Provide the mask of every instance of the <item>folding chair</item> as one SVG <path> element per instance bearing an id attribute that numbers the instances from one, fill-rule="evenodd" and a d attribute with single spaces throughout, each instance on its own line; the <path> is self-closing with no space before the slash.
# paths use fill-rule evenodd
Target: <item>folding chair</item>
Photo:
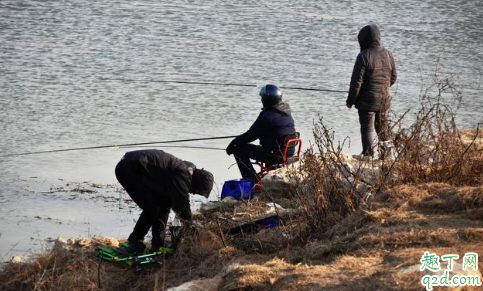
<path id="1" fill-rule="evenodd" d="M 300 133 L 296 132 L 296 133 L 285 136 L 284 141 L 284 147 L 282 155 L 275 155 L 276 160 L 274 164 L 268 165 L 261 161 L 257 161 L 253 162 L 260 167 L 260 171 L 257 174 L 260 179 L 264 177 L 269 171 L 279 168 L 284 167 L 292 163 L 300 160 L 301 151 L 302 145 L 302 141 L 300 138 Z M 288 157 L 287 154 L 289 150 L 294 149 L 294 151 L 297 147 L 297 153 L 292 156 Z"/>

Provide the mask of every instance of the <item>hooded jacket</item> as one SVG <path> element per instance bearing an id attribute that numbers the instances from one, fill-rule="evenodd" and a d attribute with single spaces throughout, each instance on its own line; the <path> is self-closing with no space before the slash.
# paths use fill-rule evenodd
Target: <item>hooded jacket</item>
<path id="1" fill-rule="evenodd" d="M 143 175 L 142 182 L 147 186 L 165 199 L 169 199 L 171 203 L 171 208 L 183 219 L 190 220 L 192 215 L 190 207 L 189 193 L 192 180 L 192 174 L 196 166 L 189 162 L 179 159 L 172 155 L 161 150 L 139 150 L 126 153 L 123 158 L 125 162 L 134 164 Z"/>
<path id="2" fill-rule="evenodd" d="M 281 149 L 283 146 L 283 141 L 286 135 L 295 133 L 295 123 L 291 113 L 290 106 L 286 103 L 281 101 L 278 103 L 270 106 L 264 107 L 257 118 L 248 131 L 236 137 L 230 144 L 228 148 L 232 149 L 249 143 L 259 139 L 260 141 L 260 145 L 270 151 L 276 153 L 280 153 Z"/>
<path id="3" fill-rule="evenodd" d="M 390 87 L 396 82 L 397 74 L 394 59 L 392 53 L 381 46 L 381 38 L 379 29 L 376 25 L 372 24 L 364 27 L 359 31 L 358 39 L 361 51 L 358 55 L 353 70 L 350 85 L 349 93 L 346 101 L 347 105 L 354 105 L 357 109 L 365 111 L 384 111 L 390 108 L 391 102 Z"/>

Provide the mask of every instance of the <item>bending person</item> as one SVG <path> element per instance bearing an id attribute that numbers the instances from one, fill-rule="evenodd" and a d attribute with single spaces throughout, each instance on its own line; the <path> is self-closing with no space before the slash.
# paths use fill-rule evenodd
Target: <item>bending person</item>
<path id="1" fill-rule="evenodd" d="M 134 252 L 143 252 L 145 247 L 143 241 L 150 228 L 152 232 L 151 251 L 157 251 L 164 243 L 164 233 L 171 208 L 183 221 L 191 221 L 192 217 L 190 206 L 189 193 L 199 194 L 207 198 L 212 190 L 213 182 L 213 175 L 208 171 L 201 169 L 197 169 L 195 165 L 190 162 L 181 160 L 161 150 L 150 149 L 127 152 L 115 168 L 116 177 L 132 199 L 142 210 L 133 230 L 129 236 L 128 241 Z"/>

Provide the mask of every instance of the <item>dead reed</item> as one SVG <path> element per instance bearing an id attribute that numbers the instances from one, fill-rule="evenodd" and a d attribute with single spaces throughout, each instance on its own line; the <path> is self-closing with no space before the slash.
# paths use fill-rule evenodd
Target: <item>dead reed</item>
<path id="1" fill-rule="evenodd" d="M 358 165 L 354 167 L 343 152 L 346 140 L 337 143 L 334 139 L 334 133 L 325 125 L 321 116 L 315 124 L 313 132 L 316 145 L 304 153 L 300 168 L 292 175 L 305 177 L 292 191 L 293 196 L 298 202 L 303 211 L 308 227 L 311 231 L 329 226 L 362 206 L 367 207 L 367 199 L 398 185 L 438 182 L 444 182 L 453 185 L 481 185 L 483 181 L 483 152 L 480 124 L 472 131 L 462 131 L 457 128 L 456 117 L 462 96 L 451 78 L 443 78 L 435 74 L 429 87 L 421 93 L 419 110 L 412 116 L 406 112 L 400 116 L 393 116 L 397 121 L 390 125 L 392 142 L 375 142 L 375 147 L 380 151 L 384 150 L 384 157 L 358 161 Z M 366 171 L 372 171 L 374 179 L 367 178 Z M 314 147 L 320 152 L 315 154 Z"/>
<path id="2" fill-rule="evenodd" d="M 0 273 L 0 290 L 161 290 L 200 278 L 213 278 L 221 273 L 230 262 L 237 261 L 218 282 L 210 283 L 211 290 L 322 290 L 414 290 L 419 287 L 420 273 L 406 275 L 397 272 L 401 267 L 419 263 L 420 254 L 428 248 L 443 248 L 446 253 L 460 253 L 464 250 L 481 251 L 483 207 L 483 146 L 480 127 L 470 131 L 460 131 L 456 125 L 456 112 L 462 96 L 450 79 L 440 79 L 435 75 L 432 85 L 421 94 L 421 105 L 411 122 L 407 113 L 397 117 L 391 126 L 393 133 L 392 154 L 383 160 L 356 160 L 343 154 L 345 142 L 335 142 L 334 133 L 324 123 L 321 116 L 314 126 L 315 148 L 309 149 L 303 156 L 300 166 L 292 174 L 300 182 L 291 189 L 290 208 L 299 210 L 281 227 L 232 236 L 229 230 L 239 223 L 235 218 L 265 214 L 266 204 L 263 200 L 246 202 L 224 209 L 204 218 L 200 233 L 187 233 L 174 256 L 166 260 L 163 266 L 136 275 L 131 267 L 99 261 L 95 248 L 80 248 L 68 251 L 53 250 L 22 264 L 8 264 Z M 412 280 L 401 281 L 400 277 Z"/>

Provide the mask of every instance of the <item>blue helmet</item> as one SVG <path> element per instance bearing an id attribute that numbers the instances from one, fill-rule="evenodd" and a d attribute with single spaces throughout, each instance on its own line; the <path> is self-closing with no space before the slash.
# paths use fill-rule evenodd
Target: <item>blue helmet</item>
<path id="1" fill-rule="evenodd" d="M 267 84 L 261 88 L 259 95 L 261 96 L 263 107 L 265 107 L 277 104 L 277 103 L 281 102 L 282 98 L 282 91 L 276 86 L 271 84 Z"/>

